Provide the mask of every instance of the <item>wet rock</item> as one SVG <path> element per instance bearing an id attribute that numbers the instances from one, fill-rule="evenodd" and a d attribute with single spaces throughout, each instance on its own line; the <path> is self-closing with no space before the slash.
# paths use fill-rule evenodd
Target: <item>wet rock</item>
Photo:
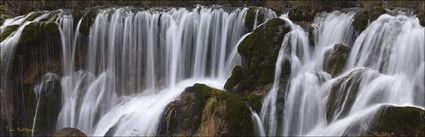
<path id="1" fill-rule="evenodd" d="M 93 23 L 94 23 L 98 10 L 98 8 L 94 8 L 87 10 L 87 12 L 81 17 L 82 19 L 80 26 L 79 32 L 84 35 L 87 36 L 88 36 L 90 32 L 90 28 Z"/>
<path id="2" fill-rule="evenodd" d="M 87 135 L 78 129 L 74 128 L 63 128 L 53 135 L 55 137 L 87 137 Z"/>
<path id="3" fill-rule="evenodd" d="M 37 108 L 35 116 L 35 125 L 34 129 L 33 134 L 39 136 L 45 136 L 53 134 L 55 129 L 56 123 L 61 107 L 61 97 L 62 91 L 61 87 L 60 78 L 56 74 L 52 73 L 46 73 L 42 80 L 42 81 L 39 85 L 35 87 L 36 96 L 38 96 L 37 103 Z"/>
<path id="4" fill-rule="evenodd" d="M 250 7 L 247 11 L 245 17 L 245 27 L 250 31 L 252 31 L 254 26 L 255 19 L 256 19 L 255 17 L 257 16 L 257 25 L 261 24 L 265 19 L 264 10 L 261 9 L 263 8 L 255 7 Z"/>
<path id="5" fill-rule="evenodd" d="M 4 62 L 2 60 L 2 70 L 7 68 L 7 72 L 2 75 L 2 80 L 6 80 L 7 84 L 2 84 L 2 89 L 5 94 L 1 96 L 8 102 L 2 103 L 2 107 L 5 111 L 2 110 L 0 120 L 10 121 L 11 125 L 10 129 L 31 129 L 31 130 L 10 130 L 10 134 L 26 136 L 31 134 L 33 122 L 33 117 L 35 113 L 36 103 L 37 105 L 36 97 L 33 91 L 35 85 L 40 82 L 45 73 L 50 72 L 61 74 L 62 66 L 60 37 L 57 24 L 53 22 L 34 22 L 27 25 L 23 30 L 20 38 L 13 53 L 10 57 L 11 59 L 7 65 L 3 65 Z M 4 106 L 10 106 L 8 107 L 3 107 Z"/>
<path id="6" fill-rule="evenodd" d="M 421 25 L 424 26 L 425 26 L 425 2 L 423 2 L 419 5 L 421 5 L 417 13 L 417 15 L 419 19 Z"/>
<path id="7" fill-rule="evenodd" d="M 370 6 L 372 7 L 367 7 L 361 11 L 357 14 L 355 15 L 353 23 L 353 26 L 356 32 L 359 33 L 366 29 L 370 22 L 371 22 L 376 19 L 381 15 L 386 13 L 385 8 L 380 6 Z"/>
<path id="8" fill-rule="evenodd" d="M 350 49 L 347 45 L 340 43 L 338 44 L 336 44 L 332 50 L 327 52 L 325 55 L 323 66 L 324 66 L 324 70 L 328 73 L 333 77 L 341 73 L 347 61 L 350 50 Z"/>
<path id="9" fill-rule="evenodd" d="M 20 25 L 10 25 L 12 26 L 7 26 L 4 30 L 4 31 L 0 33 L 0 41 L 3 41 L 4 40 L 14 32 L 19 26 Z"/>
<path id="10" fill-rule="evenodd" d="M 326 111 L 326 116 L 328 121 L 331 121 L 342 118 L 346 116 L 357 97 L 357 95 L 359 91 L 359 87 L 363 79 L 362 75 L 368 71 L 370 71 L 366 69 L 357 69 L 359 70 L 355 70 L 346 76 L 340 78 L 333 84 L 330 92 L 328 98 L 327 106 Z"/>
<path id="11" fill-rule="evenodd" d="M 273 82 L 275 65 L 278 54 L 283 38 L 286 33 L 290 31 L 290 28 L 284 20 L 276 18 L 273 18 L 257 28 L 243 40 L 238 47 L 238 51 L 242 57 L 243 61 L 241 66 L 235 67 L 232 74 L 234 74 L 229 78 L 224 87 L 229 91 L 238 92 L 247 95 L 251 92 L 257 87 L 262 87 Z"/>
<path id="12" fill-rule="evenodd" d="M 194 134 L 200 125 L 202 118 L 202 112 L 205 105 L 209 89 L 206 85 L 196 84 L 192 87 L 185 88 L 185 91 L 181 94 L 179 99 L 170 103 L 166 108 L 162 115 L 162 119 L 159 126 L 158 131 L 158 135 L 172 136 L 176 135 L 181 136 L 189 136 Z"/>
<path id="13" fill-rule="evenodd" d="M 425 110 L 421 108 L 413 107 L 386 106 L 379 110 L 379 111 L 375 116 L 374 121 L 368 126 L 368 131 L 374 134 L 378 133 L 384 133 L 388 134 L 392 136 L 425 136 Z"/>
<path id="14" fill-rule="evenodd" d="M 188 87 L 182 94 L 179 100 L 174 101 L 168 105 L 162 116 L 157 133 L 158 135 L 173 136 L 232 136 L 236 135 L 241 136 L 253 135 L 253 127 L 250 115 L 251 114 L 242 97 L 219 90 L 210 88 L 201 84 L 196 84 L 192 87 Z"/>

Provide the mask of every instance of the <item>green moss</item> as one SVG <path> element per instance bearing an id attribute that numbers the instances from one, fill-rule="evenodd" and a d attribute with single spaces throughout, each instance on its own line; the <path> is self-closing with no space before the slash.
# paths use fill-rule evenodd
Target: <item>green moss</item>
<path id="1" fill-rule="evenodd" d="M 205 108 L 207 112 L 207 115 L 211 115 L 213 111 L 213 109 L 215 105 L 217 102 L 217 98 L 215 97 L 212 97 L 208 98 Z"/>
<path id="2" fill-rule="evenodd" d="M 186 88 L 184 92 L 180 95 L 180 99 L 172 102 L 167 106 L 161 118 L 160 123 L 157 129 L 157 134 L 163 136 L 184 135 L 188 136 L 194 134 L 199 127 L 202 121 L 202 113 L 207 103 L 207 100 L 209 93 L 210 88 L 208 86 L 201 84 L 196 84 L 191 87 Z M 209 102 L 212 108 L 213 102 Z"/>
<path id="3" fill-rule="evenodd" d="M 369 128 L 370 131 L 379 132 L 383 132 L 392 133 L 396 136 L 425 136 L 425 110 L 420 108 L 412 107 L 404 107 L 386 106 L 378 112 L 375 116 L 375 120 L 371 124 Z"/>
<path id="4" fill-rule="evenodd" d="M 260 112 L 261 110 L 262 103 L 261 100 L 262 102 L 262 97 L 257 95 L 252 94 L 250 95 L 246 98 L 247 103 L 257 112 Z"/>
<path id="5" fill-rule="evenodd" d="M 18 43 L 18 46 L 22 47 L 29 46 L 39 46 L 43 45 L 45 40 L 48 38 L 54 37 L 56 36 L 60 36 L 60 32 L 59 32 L 57 24 L 52 22 L 48 22 L 42 23 L 38 22 L 34 22 L 27 25 L 22 32 L 20 39 Z"/>
<path id="6" fill-rule="evenodd" d="M 245 102 L 241 96 L 235 95 L 228 92 L 223 91 L 215 89 L 211 89 L 210 91 L 210 95 L 215 96 L 220 103 L 218 104 L 224 105 L 224 109 L 225 107 L 224 113 L 222 117 L 225 121 L 226 127 L 228 131 L 228 135 L 232 136 L 233 135 L 252 135 L 253 133 L 253 126 L 251 118 L 251 113 Z"/>
<path id="7" fill-rule="evenodd" d="M 275 64 L 280 46 L 284 36 L 290 29 L 284 20 L 277 18 L 273 18 L 268 21 L 262 25 L 258 27 L 250 34 L 243 39 L 238 47 L 238 51 L 242 57 L 244 61 L 243 65 L 240 67 L 235 67 L 232 75 L 226 83 L 225 88 L 230 91 L 243 92 L 248 91 L 252 91 L 255 87 L 259 87 L 273 82 Z"/>
<path id="8" fill-rule="evenodd" d="M 19 25 L 10 25 L 12 26 L 7 26 L 4 31 L 0 34 L 0 41 L 2 41 L 12 34 L 14 32 L 19 28 Z"/>
<path id="9" fill-rule="evenodd" d="M 293 9 L 289 11 L 288 18 L 295 22 L 302 21 L 306 21 L 311 22 L 313 21 L 315 16 L 316 16 L 317 11 L 314 11 L 317 9 L 312 9 L 314 8 L 310 5 L 304 5 L 302 6 L 293 8 Z"/>
<path id="10" fill-rule="evenodd" d="M 263 21 L 265 17 L 264 18 L 264 13 L 260 8 L 256 7 L 250 7 L 247 11 L 245 15 L 245 21 L 244 19 L 245 25 L 245 26 L 249 31 L 253 30 L 253 26 L 255 21 L 255 17 L 257 16 L 257 25 L 258 25 L 263 22 Z M 257 11 L 258 9 L 258 13 Z M 257 14 L 259 15 L 256 15 Z"/>
<path id="11" fill-rule="evenodd" d="M 233 70 L 232 71 L 231 77 L 229 77 L 229 78 L 226 82 L 224 86 L 225 89 L 231 89 L 233 87 L 244 78 L 243 71 L 242 67 L 240 66 L 235 66 Z"/>
<path id="12" fill-rule="evenodd" d="M 26 19 L 25 21 L 33 21 L 33 20 L 43 14 L 40 12 L 32 12 L 34 13 L 30 13 Z"/>
<path id="13" fill-rule="evenodd" d="M 6 14 L 7 7 L 4 5 L 2 4 L 4 3 L 0 4 L 0 24 L 4 24 L 3 23 L 8 17 Z"/>

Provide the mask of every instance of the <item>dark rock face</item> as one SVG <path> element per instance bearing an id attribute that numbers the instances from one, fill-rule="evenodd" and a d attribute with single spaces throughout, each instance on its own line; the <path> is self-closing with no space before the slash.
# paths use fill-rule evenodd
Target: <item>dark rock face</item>
<path id="1" fill-rule="evenodd" d="M 338 79 L 336 83 L 334 83 L 331 89 L 328 99 L 326 111 L 326 116 L 328 121 L 332 121 L 334 119 L 339 119 L 345 117 L 349 111 L 357 97 L 357 95 L 359 91 L 359 87 L 363 79 L 362 75 L 368 71 L 370 71 L 371 70 L 364 69 L 360 69 L 352 72 L 346 76 L 339 79 Z"/>
<path id="2" fill-rule="evenodd" d="M 20 25 L 12 25 L 10 26 L 9 26 L 5 28 L 4 33 L 3 31 L 0 35 L 0 41 L 2 41 L 12 34 L 19 26 Z"/>
<path id="3" fill-rule="evenodd" d="M 275 66 L 276 61 L 278 54 L 283 38 L 286 33 L 290 31 L 290 28 L 284 20 L 276 18 L 273 18 L 257 28 L 250 34 L 244 38 L 244 40 L 238 46 L 238 51 L 242 57 L 243 61 L 242 66 L 238 66 L 233 69 L 232 75 L 227 81 L 225 85 L 225 89 L 236 92 L 242 93 L 247 95 L 257 87 L 262 87 L 273 82 Z"/>
<path id="4" fill-rule="evenodd" d="M 206 103 L 208 92 L 210 89 L 204 85 L 195 84 L 193 87 L 186 88 L 184 92 L 180 95 L 180 99 L 172 102 L 168 105 L 166 110 L 164 111 L 163 118 L 158 129 L 158 134 L 161 135 L 173 136 L 174 135 L 185 136 L 189 136 L 194 134 L 199 127 L 201 123 L 202 119 L 202 112 L 204 107 Z"/>
<path id="5" fill-rule="evenodd" d="M 387 106 L 385 106 L 375 115 L 374 122 L 371 123 L 368 128 L 368 131 L 370 131 L 374 134 L 379 133 L 385 133 L 389 134 L 393 136 L 425 136 L 425 110 L 421 109 L 422 108 L 410 107 Z"/>
<path id="6" fill-rule="evenodd" d="M 74 128 L 64 128 L 62 129 L 53 135 L 55 137 L 87 137 L 87 135 L 79 130 Z"/>
<path id="7" fill-rule="evenodd" d="M 50 72 L 60 74 L 62 69 L 61 50 L 60 37 L 57 24 L 52 22 L 46 21 L 48 22 L 36 22 L 28 24 L 23 30 L 20 39 L 12 56 L 12 59 L 7 66 L 2 63 L 2 70 L 7 68 L 7 72 L 1 76 L 3 80 L 8 81 L 6 85 L 2 80 L 2 90 L 1 96 L 2 100 L 2 106 L 8 106 L 1 108 L 0 120 L 8 122 L 13 127 L 6 127 L 1 125 L 0 129 L 7 129 L 8 132 L 1 134 L 8 135 L 30 135 L 36 106 L 37 102 L 33 91 L 34 87 L 41 79 L 45 73 Z M 22 129 L 31 129 L 31 130 L 20 130 Z"/>
<path id="8" fill-rule="evenodd" d="M 57 118 L 61 108 L 61 95 L 62 93 L 60 79 L 56 74 L 50 73 L 46 73 L 42 80 L 42 84 L 41 82 L 35 89 L 36 94 L 38 94 L 37 104 L 36 108 L 37 108 L 35 116 L 35 122 L 34 135 L 40 135 L 45 136 L 53 134 L 56 124 Z"/>
<path id="9" fill-rule="evenodd" d="M 323 62 L 324 70 L 327 72 L 333 77 L 342 72 L 342 70 L 344 67 L 347 61 L 350 50 L 350 49 L 347 45 L 340 43 L 341 44 L 336 44 L 332 50 L 327 52 L 325 56 L 324 63 Z"/>
<path id="10" fill-rule="evenodd" d="M 257 22 L 257 26 L 258 25 L 265 21 L 266 17 L 265 18 L 266 9 L 261 7 L 250 7 L 247 11 L 245 17 L 245 28 L 246 26 L 247 30 L 252 31 L 254 26 L 254 22 Z M 256 17 L 257 15 L 257 19 Z"/>
<path id="11" fill-rule="evenodd" d="M 253 135 L 253 127 L 251 119 L 251 114 L 242 97 L 219 90 L 210 88 L 201 84 L 196 84 L 192 87 L 188 87 L 182 94 L 179 100 L 174 101 L 168 105 L 161 118 L 157 133 L 158 135 L 173 136 L 228 136 L 246 136 Z"/>

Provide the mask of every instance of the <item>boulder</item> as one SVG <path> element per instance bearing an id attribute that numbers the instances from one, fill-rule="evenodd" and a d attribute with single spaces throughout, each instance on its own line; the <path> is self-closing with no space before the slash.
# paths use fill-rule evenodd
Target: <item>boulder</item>
<path id="1" fill-rule="evenodd" d="M 234 135 L 243 136 L 248 136 L 253 134 L 253 126 L 251 118 L 251 113 L 243 98 L 237 95 L 236 95 L 216 89 L 210 88 L 205 85 L 199 84 L 195 84 L 194 86 L 186 88 L 179 99 L 169 104 L 163 113 L 158 128 L 157 135 L 164 136 L 236 136 Z"/>
<path id="2" fill-rule="evenodd" d="M 336 44 L 332 50 L 325 53 L 324 63 L 323 64 L 324 70 L 328 73 L 333 77 L 341 73 L 347 61 L 349 55 L 350 49 L 347 45 L 340 43 L 338 44 Z"/>
<path id="3" fill-rule="evenodd" d="M 257 88 L 261 88 L 268 84 L 273 82 L 276 61 L 281 44 L 284 36 L 290 29 L 286 21 L 278 18 L 274 18 L 269 20 L 262 25 L 257 27 L 254 31 L 243 39 L 238 47 L 238 51 L 242 57 L 242 65 L 234 68 L 230 77 L 226 82 L 225 87 L 228 91 L 237 92 L 241 94 L 248 95 Z"/>
<path id="4" fill-rule="evenodd" d="M 421 108 L 406 106 L 383 106 L 374 117 L 374 121 L 370 123 L 368 129 L 369 133 L 365 134 L 384 134 L 382 133 L 388 134 L 392 136 L 425 136 L 425 109 Z"/>

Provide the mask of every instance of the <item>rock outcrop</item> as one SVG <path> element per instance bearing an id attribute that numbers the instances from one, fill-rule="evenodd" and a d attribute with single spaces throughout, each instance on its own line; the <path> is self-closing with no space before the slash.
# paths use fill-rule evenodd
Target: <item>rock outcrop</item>
<path id="1" fill-rule="evenodd" d="M 365 69 L 358 69 L 353 71 L 349 74 L 338 79 L 333 84 L 328 97 L 326 112 L 326 116 L 328 121 L 331 121 L 339 119 L 345 117 L 348 113 L 353 104 L 357 97 L 359 91 L 359 87 L 363 79 L 363 74 L 373 70 Z"/>
<path id="2" fill-rule="evenodd" d="M 347 61 L 350 50 L 350 49 L 347 45 L 340 43 L 338 44 L 336 44 L 333 49 L 325 53 L 325 57 L 323 65 L 324 69 L 327 73 L 331 74 L 332 77 L 335 77 L 336 75 L 341 73 Z"/>
<path id="3" fill-rule="evenodd" d="M 167 107 L 163 113 L 160 122 L 157 133 L 162 136 L 237 136 L 248 136 L 253 135 L 254 128 L 251 119 L 251 113 L 243 98 L 237 95 L 216 89 L 210 88 L 205 85 L 199 84 L 195 84 L 194 86 L 186 88 L 178 100 L 171 102 Z"/>
<path id="4" fill-rule="evenodd" d="M 61 87 L 60 78 L 56 74 L 52 73 L 46 73 L 44 77 L 42 78 L 42 82 L 35 87 L 36 96 L 37 104 L 36 108 L 37 108 L 35 115 L 34 128 L 33 135 L 40 136 L 47 136 L 53 134 L 56 127 L 56 123 L 59 113 L 61 109 L 61 97 L 62 91 Z"/>
<path id="5" fill-rule="evenodd" d="M 250 34 L 244 38 L 238 47 L 238 51 L 242 57 L 243 61 L 241 66 L 237 66 L 233 69 L 231 77 L 227 81 L 225 85 L 225 89 L 229 91 L 238 92 L 243 94 L 248 95 L 253 91 L 264 86 L 273 82 L 276 61 L 278 54 L 283 38 L 286 33 L 290 31 L 288 24 L 283 19 L 273 18 L 257 28 Z"/>
<path id="6" fill-rule="evenodd" d="M 1 126 L 0 129 L 6 129 L 10 132 L 5 135 L 30 135 L 32 130 L 33 118 L 37 102 L 33 91 L 35 86 L 42 78 L 45 73 L 50 72 L 58 74 L 61 74 L 62 66 L 60 36 L 57 24 L 48 19 L 40 22 L 33 22 L 27 25 L 23 30 L 19 40 L 15 48 L 12 52 L 11 58 L 6 65 L 2 59 L 2 71 L 2 83 L 1 99 L 2 97 L 2 106 L 9 106 L 7 107 L 2 107 L 0 120 L 10 122 L 13 127 L 7 127 Z M 26 20 L 33 20 L 38 14 L 34 14 Z M 16 130 L 18 129 L 31 129 L 31 130 Z M 8 31 L 1 34 L 3 36 Z"/>
<path id="7" fill-rule="evenodd" d="M 379 110 L 379 112 L 375 116 L 374 121 L 369 125 L 368 129 L 369 133 L 366 134 L 387 133 L 393 136 L 425 136 L 425 110 L 422 108 L 410 107 L 390 106 L 386 106 Z"/>

